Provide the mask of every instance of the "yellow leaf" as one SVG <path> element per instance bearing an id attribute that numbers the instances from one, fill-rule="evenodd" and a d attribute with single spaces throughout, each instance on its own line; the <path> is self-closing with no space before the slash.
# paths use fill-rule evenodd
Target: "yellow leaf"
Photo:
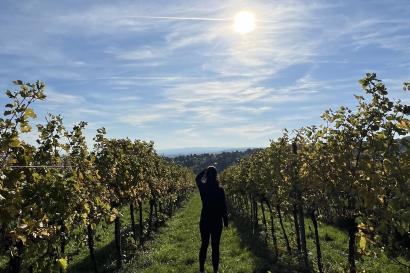
<path id="1" fill-rule="evenodd" d="M 397 125 L 397 127 L 403 129 L 410 130 L 410 121 L 408 120 L 404 120 L 400 121 Z"/>
<path id="2" fill-rule="evenodd" d="M 11 147 L 20 147 L 21 145 L 21 144 L 20 140 L 16 137 L 15 137 L 11 139 L 10 144 Z"/>
<path id="3" fill-rule="evenodd" d="M 24 246 L 26 242 L 26 236 L 22 235 L 18 235 L 17 238 L 17 239 L 23 243 Z"/>
<path id="4" fill-rule="evenodd" d="M 59 259 L 58 258 L 57 262 L 60 269 L 64 272 L 66 272 L 68 267 L 68 261 L 66 257 L 64 257 Z"/>
<path id="5" fill-rule="evenodd" d="M 32 129 L 30 125 L 26 124 L 21 124 L 20 128 L 22 133 L 26 133 L 31 131 L 31 129 Z"/>
<path id="6" fill-rule="evenodd" d="M 83 206 L 86 213 L 89 214 L 90 212 L 90 208 L 88 203 L 84 203 Z"/>
<path id="7" fill-rule="evenodd" d="M 364 235 L 362 234 L 360 234 L 359 246 L 362 252 L 364 252 L 366 248 L 366 239 Z"/>
<path id="8" fill-rule="evenodd" d="M 361 230 L 362 230 L 366 228 L 365 224 L 364 223 L 360 223 L 356 226 Z"/>
<path id="9" fill-rule="evenodd" d="M 18 228 L 23 229 L 25 229 L 29 226 L 25 223 L 22 224 L 18 226 L 20 227 Z"/>
<path id="10" fill-rule="evenodd" d="M 112 209 L 112 214 L 119 215 L 120 214 L 118 210 L 115 208 Z"/>
<path id="11" fill-rule="evenodd" d="M 31 108 L 27 108 L 25 111 L 25 115 L 32 118 L 36 118 L 37 117 L 35 113 Z"/>
<path id="12" fill-rule="evenodd" d="M 116 213 L 112 213 L 109 215 L 108 222 L 109 223 L 115 222 L 113 221 L 116 219 L 117 215 Z"/>

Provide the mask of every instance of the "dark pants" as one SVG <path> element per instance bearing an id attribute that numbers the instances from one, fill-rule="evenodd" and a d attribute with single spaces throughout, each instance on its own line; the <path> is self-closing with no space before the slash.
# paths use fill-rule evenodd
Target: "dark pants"
<path id="1" fill-rule="evenodd" d="M 212 260 L 214 273 L 218 271 L 219 263 L 219 247 L 222 230 L 222 223 L 216 222 L 218 223 L 209 223 L 201 222 L 200 225 L 201 240 L 202 240 L 201 246 L 199 254 L 200 270 L 202 273 L 204 270 L 204 266 L 206 258 L 207 250 L 209 243 L 211 237 L 212 255 Z"/>

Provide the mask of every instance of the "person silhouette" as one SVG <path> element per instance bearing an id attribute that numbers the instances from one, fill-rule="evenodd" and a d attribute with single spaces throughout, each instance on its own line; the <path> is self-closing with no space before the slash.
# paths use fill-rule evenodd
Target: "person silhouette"
<path id="1" fill-rule="evenodd" d="M 219 248 L 222 231 L 222 223 L 227 229 L 228 225 L 228 221 L 226 199 L 224 189 L 219 184 L 217 177 L 217 169 L 213 166 L 209 166 L 208 168 L 200 172 L 196 177 L 196 181 L 200 194 L 202 202 L 202 207 L 200 221 L 199 225 L 201 237 L 201 245 L 199 255 L 200 273 L 204 273 L 204 266 L 210 238 L 211 238 L 212 256 L 212 261 L 214 273 L 218 273 L 219 261 Z"/>

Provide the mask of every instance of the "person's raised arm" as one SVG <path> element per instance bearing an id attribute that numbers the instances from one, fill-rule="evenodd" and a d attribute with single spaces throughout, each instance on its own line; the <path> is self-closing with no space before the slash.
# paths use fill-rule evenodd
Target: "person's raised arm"
<path id="1" fill-rule="evenodd" d="M 206 169 L 205 169 L 202 171 L 197 175 L 195 181 L 196 179 L 196 183 L 198 187 L 199 189 L 202 183 L 201 180 L 204 175 L 205 175 Z"/>

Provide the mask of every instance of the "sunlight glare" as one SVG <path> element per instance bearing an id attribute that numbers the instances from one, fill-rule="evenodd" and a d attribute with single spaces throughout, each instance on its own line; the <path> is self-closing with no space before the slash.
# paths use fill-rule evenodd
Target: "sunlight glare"
<path id="1" fill-rule="evenodd" d="M 242 34 L 246 34 L 252 32 L 255 28 L 255 17 L 253 13 L 248 11 L 242 11 L 238 13 L 237 13 L 234 18 L 234 23 L 233 27 L 235 32 Z"/>

